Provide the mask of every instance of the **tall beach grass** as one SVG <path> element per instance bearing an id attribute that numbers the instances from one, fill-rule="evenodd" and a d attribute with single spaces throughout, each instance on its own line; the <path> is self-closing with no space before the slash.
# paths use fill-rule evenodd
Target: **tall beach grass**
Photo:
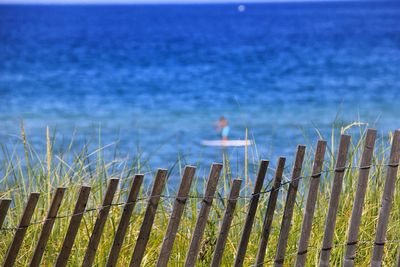
<path id="1" fill-rule="evenodd" d="M 20 141 L 12 146 L 2 146 L 3 160 L 0 171 L 0 198 L 12 198 L 12 205 L 7 215 L 4 230 L 0 232 L 0 261 L 3 261 L 14 232 L 12 228 L 17 227 L 30 192 L 42 192 L 32 222 L 41 222 L 45 218 L 54 190 L 57 186 L 65 186 L 67 189 L 58 215 L 72 214 L 80 185 L 85 184 L 92 186 L 88 207 L 98 207 L 101 203 L 108 179 L 112 177 L 121 179 L 119 188 L 114 199 L 114 203 L 121 203 L 126 199 L 131 179 L 135 173 L 144 173 L 146 181 L 141 190 L 139 198 L 143 198 L 149 194 L 152 178 L 155 172 L 139 155 L 126 159 L 115 158 L 107 160 L 103 155 L 105 150 L 114 148 L 100 143 L 94 150 L 85 145 L 77 152 L 72 143 L 62 151 L 53 149 L 58 146 L 47 128 L 45 153 L 39 153 L 31 144 L 22 126 Z M 243 178 L 241 196 L 248 196 L 252 189 L 257 170 L 258 155 L 256 147 L 250 147 L 244 160 L 243 171 L 235 173 L 230 168 L 230 159 L 233 158 L 228 151 L 221 152 L 221 161 L 224 165 L 219 184 L 217 197 L 213 203 L 198 259 L 198 266 L 208 266 L 211 260 L 230 185 L 233 178 Z M 369 264 L 385 178 L 391 139 L 391 133 L 383 133 L 377 140 L 365 202 L 356 259 L 356 266 L 365 266 Z M 358 168 L 347 168 L 340 200 L 331 259 L 332 266 L 342 265 L 348 226 L 358 177 Z M 322 177 L 314 219 L 307 261 L 307 266 L 317 266 L 331 188 L 332 172 L 327 171 Z M 320 136 L 328 141 L 328 148 L 325 159 L 324 170 L 333 170 L 335 162 L 337 143 L 340 133 L 348 132 L 353 135 L 348 163 L 349 167 L 358 166 L 364 141 L 365 126 L 360 125 L 353 125 L 339 129 L 333 128 L 331 136 Z M 190 198 L 187 203 L 170 260 L 170 266 L 183 266 L 196 220 L 201 199 Z M 155 265 L 172 207 L 172 200 L 167 198 L 161 200 L 143 261 L 143 266 Z M 385 245 L 384 266 L 394 266 L 400 242 L 400 179 L 397 179 L 393 205 L 389 225 L 387 238 L 389 242 Z M 285 265 L 290 266 L 294 264 L 308 187 L 309 179 L 303 178 L 300 182 L 285 261 Z M 249 198 L 241 198 L 238 202 L 222 261 L 224 266 L 232 265 L 243 227 L 249 202 Z M 125 266 L 129 264 L 146 206 L 146 200 L 137 203 L 127 231 L 118 261 L 118 266 Z M 81 265 L 97 214 L 96 210 L 85 213 L 69 259 L 70 266 Z M 110 249 L 123 207 L 121 204 L 111 208 L 95 259 L 95 266 L 104 266 Z M 52 266 L 56 260 L 71 217 L 66 216 L 56 220 L 42 260 L 43 266 Z M 262 193 L 246 255 L 245 266 L 254 264 L 267 201 L 269 195 Z M 266 255 L 266 266 L 271 265 L 274 257 L 287 189 L 283 187 L 280 192 Z M 33 252 L 43 224 L 39 223 L 29 226 L 16 263 L 21 266 L 27 265 Z M 207 170 L 198 169 L 189 195 L 201 197 L 207 176 Z M 310 175 L 316 141 L 308 146 L 302 172 L 304 176 Z M 169 170 L 169 176 L 178 176 L 182 174 L 185 161 L 178 157 Z M 269 189 L 277 159 L 269 159 L 271 163 L 264 189 Z M 175 195 L 179 185 L 168 185 L 164 192 L 165 195 Z M 288 161 L 284 179 L 289 180 L 291 170 L 291 162 Z"/>

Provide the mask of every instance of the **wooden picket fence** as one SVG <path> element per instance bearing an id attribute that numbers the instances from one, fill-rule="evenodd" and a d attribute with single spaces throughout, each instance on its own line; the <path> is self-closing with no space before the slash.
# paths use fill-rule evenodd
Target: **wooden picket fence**
<path id="1" fill-rule="evenodd" d="M 247 248 L 261 194 L 268 194 L 268 201 L 259 242 L 258 252 L 253 266 L 262 266 L 266 263 L 265 255 L 280 188 L 285 184 L 289 184 L 281 224 L 279 237 L 273 262 L 274 266 L 283 266 L 292 219 L 299 182 L 302 178 L 301 174 L 305 152 L 305 146 L 299 145 L 297 149 L 290 182 L 281 182 L 286 158 L 279 158 L 271 188 L 265 192 L 262 189 L 269 162 L 265 160 L 261 161 L 249 205 L 234 263 L 235 267 L 243 266 Z M 362 154 L 356 191 L 350 221 L 344 259 L 344 267 L 353 266 L 357 250 L 358 237 L 367 185 L 376 136 L 376 130 L 368 128 Z M 400 130 L 394 132 L 389 161 L 386 165 L 387 173 L 376 230 L 371 261 L 371 266 L 382 266 L 384 248 L 400 158 Z M 320 254 L 319 267 L 329 266 L 339 202 L 347 160 L 350 141 L 349 135 L 341 135 L 337 154 L 331 193 Z M 308 192 L 297 250 L 296 266 L 305 266 L 311 230 L 326 148 L 326 141 L 320 140 L 317 144 Z M 178 193 L 174 198 L 174 204 L 156 266 L 167 266 L 185 206 L 195 172 L 195 167 L 185 166 Z M 158 206 L 167 180 L 167 170 L 159 169 L 156 173 L 144 216 L 130 262 L 131 267 L 140 266 L 147 246 Z M 222 166 L 221 164 L 213 164 L 211 168 L 188 251 L 184 266 L 195 266 L 208 216 L 212 207 Z M 89 240 L 82 266 L 89 266 L 93 264 L 102 233 L 119 183 L 119 179 L 110 179 Z M 116 266 L 121 248 L 144 176 L 138 173 L 134 178 L 116 231 L 106 266 Z M 66 266 L 84 213 L 88 211 L 86 208 L 91 188 L 87 186 L 82 186 L 65 236 L 55 264 L 57 267 Z M 211 266 L 220 266 L 239 194 L 241 183 L 240 178 L 232 181 L 231 189 L 212 258 Z M 39 266 L 59 210 L 66 188 L 60 187 L 55 190 L 47 216 L 43 222 L 42 229 L 30 262 L 30 266 Z M 40 195 L 39 193 L 31 193 L 13 239 L 4 258 L 3 266 L 13 266 L 15 262 L 26 232 L 31 223 L 31 219 Z M 12 199 L 0 199 L 0 229 L 2 226 Z M 400 267 L 400 254 L 397 265 Z"/>

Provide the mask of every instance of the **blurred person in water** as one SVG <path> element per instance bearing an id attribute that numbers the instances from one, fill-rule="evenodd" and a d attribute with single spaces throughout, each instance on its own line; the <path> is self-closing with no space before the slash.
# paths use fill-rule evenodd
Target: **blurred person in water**
<path id="1" fill-rule="evenodd" d="M 221 137 L 222 140 L 228 140 L 228 137 L 230 129 L 228 122 L 228 120 L 223 116 L 221 116 L 217 122 L 215 124 L 216 129 L 219 133 Z"/>

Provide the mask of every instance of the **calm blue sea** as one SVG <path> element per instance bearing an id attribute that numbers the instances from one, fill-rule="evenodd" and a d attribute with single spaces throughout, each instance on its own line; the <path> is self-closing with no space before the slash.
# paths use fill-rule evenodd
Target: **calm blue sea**
<path id="1" fill-rule="evenodd" d="M 327 139 L 334 121 L 345 124 L 360 120 L 384 133 L 400 127 L 400 1 L 380 2 L 289 3 L 247 4 L 245 12 L 239 12 L 237 4 L 211 5 L 17 6 L 0 5 L 0 143 L 9 146 L 18 141 L 19 125 L 23 120 L 29 138 L 38 150 L 44 150 L 46 124 L 56 133 L 56 150 L 66 146 L 71 138 L 75 138 L 74 148 L 79 150 L 85 141 L 97 146 L 99 134 L 104 145 L 118 141 L 118 157 L 134 156 L 139 150 L 152 166 L 171 167 L 179 156 L 187 163 L 207 165 L 214 161 L 222 161 L 220 149 L 201 147 L 201 140 L 219 138 L 213 128 L 213 122 L 223 115 L 230 121 L 232 139 L 243 139 L 248 127 L 249 137 L 257 141 L 257 150 L 250 150 L 250 156 L 274 159 L 279 155 L 292 156 L 298 143 L 315 144 L 317 127 Z M 243 149 L 229 149 L 230 160 L 242 162 Z M 113 156 L 115 146 L 106 149 L 105 156 Z"/>

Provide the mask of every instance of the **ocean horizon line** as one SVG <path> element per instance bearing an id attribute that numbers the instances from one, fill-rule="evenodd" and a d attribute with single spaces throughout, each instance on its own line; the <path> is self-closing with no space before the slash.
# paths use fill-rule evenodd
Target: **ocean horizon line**
<path id="1" fill-rule="evenodd" d="M 63 5 L 77 6 L 88 5 L 94 6 L 99 5 L 213 5 L 230 4 L 245 5 L 260 4 L 264 4 L 297 3 L 324 3 L 347 2 L 393 2 L 390 0 L 261 0 L 243 1 L 217 0 L 213 1 L 209 0 L 201 1 L 202 0 L 190 1 L 171 1 L 149 0 L 140 1 L 132 0 L 134 1 L 126 0 L 113 1 L 107 0 L 98 0 L 90 1 L 92 0 L 81 1 L 77 0 L 55 1 L 28 1 L 21 1 L 17 0 L 9 1 L 0 1 L 0 5 L 52 5 L 56 6 Z"/>

